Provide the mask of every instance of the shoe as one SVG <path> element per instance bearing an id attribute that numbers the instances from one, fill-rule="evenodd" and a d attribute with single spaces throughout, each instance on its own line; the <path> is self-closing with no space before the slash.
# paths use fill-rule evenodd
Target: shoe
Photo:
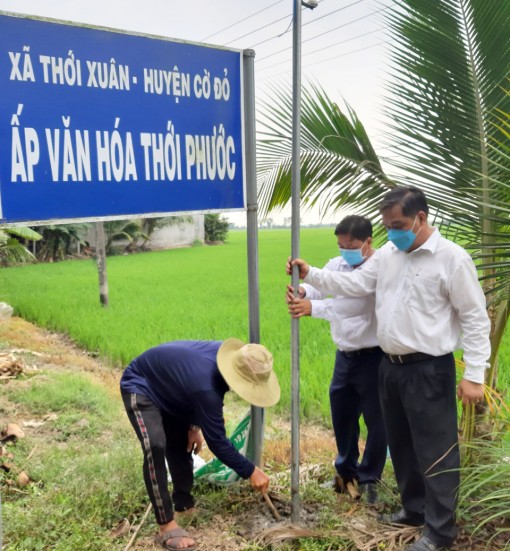
<path id="1" fill-rule="evenodd" d="M 426 536 L 422 536 L 422 537 L 411 545 L 406 547 L 404 551 L 441 551 L 446 550 L 450 548 L 450 546 L 442 546 L 435 543 Z"/>
<path id="2" fill-rule="evenodd" d="M 366 502 L 366 503 L 370 505 L 374 505 L 378 503 L 379 499 L 378 500 L 377 484 L 374 482 L 363 483 L 359 484 L 359 491 L 361 495 L 362 500 Z"/>
<path id="3" fill-rule="evenodd" d="M 413 526 L 423 526 L 424 522 L 424 515 L 416 513 L 411 513 L 402 508 L 400 510 L 390 514 L 382 514 L 378 515 L 377 520 L 385 524 L 395 524 Z"/>
<path id="4" fill-rule="evenodd" d="M 160 535 L 156 535 L 154 540 L 157 545 L 167 550 L 178 551 L 181 549 L 185 549 L 189 551 L 195 551 L 197 547 L 193 539 L 187 531 L 180 527 L 178 527 L 167 531 Z M 180 545 L 183 538 L 187 538 L 193 541 L 194 545 L 183 548 Z"/>

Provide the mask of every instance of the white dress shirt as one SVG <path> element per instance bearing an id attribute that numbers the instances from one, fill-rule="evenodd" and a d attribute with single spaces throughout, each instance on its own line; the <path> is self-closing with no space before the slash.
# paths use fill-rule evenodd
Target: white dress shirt
<path id="1" fill-rule="evenodd" d="M 355 298 L 342 296 L 337 296 L 327 299 L 325 294 L 306 283 L 302 285 L 306 292 L 305 298 L 310 300 L 312 305 L 311 316 L 329 321 L 332 339 L 338 349 L 346 352 L 378 346 L 376 331 L 375 304 L 375 293 Z M 366 262 L 357 268 L 352 267 L 341 257 L 332 258 L 323 269 L 335 272 L 349 272 L 362 269 Z"/>
<path id="2" fill-rule="evenodd" d="M 486 310 L 486 301 L 478 280 L 475 266 L 467 252 L 459 246 L 441 236 L 436 228 L 425 243 L 414 251 L 408 253 L 400 251 L 390 241 L 375 252 L 369 260 L 363 264 L 363 269 L 347 274 L 312 267 L 304 281 L 321 290 L 343 296 L 357 297 L 376 292 L 377 337 L 382 350 L 388 354 L 399 355 L 420 352 L 438 356 L 463 348 L 466 367 L 464 378 L 473 382 L 482 383 L 490 354 L 490 323 Z"/>

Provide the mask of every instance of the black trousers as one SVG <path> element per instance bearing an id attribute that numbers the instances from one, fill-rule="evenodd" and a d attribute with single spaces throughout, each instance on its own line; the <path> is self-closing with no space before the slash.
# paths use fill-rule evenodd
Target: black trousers
<path id="1" fill-rule="evenodd" d="M 161 525 L 170 522 L 174 517 L 174 504 L 176 511 L 183 511 L 194 506 L 194 501 L 191 492 L 193 484 L 193 463 L 192 454 L 187 452 L 189 420 L 173 417 L 162 411 L 145 395 L 122 393 L 122 397 L 127 414 L 141 444 L 144 456 L 143 473 L 146 488 L 155 513 L 157 523 Z M 168 463 L 173 485 L 172 500 L 169 493 L 167 472 L 165 458 Z"/>
<path id="2" fill-rule="evenodd" d="M 381 402 L 392 461 L 404 509 L 411 513 L 424 514 L 425 521 L 424 534 L 439 545 L 450 545 L 457 535 L 455 515 L 460 477 L 459 471 L 460 463 L 458 442 L 455 367 L 453 353 L 403 365 L 392 364 L 386 356 L 382 360 L 379 372 Z"/>
<path id="3" fill-rule="evenodd" d="M 330 388 L 330 401 L 332 420 L 338 453 L 335 463 L 336 471 L 346 480 L 357 479 L 361 484 L 380 480 L 386 459 L 387 445 L 384 424 L 380 406 L 378 383 L 378 369 L 383 354 L 380 348 L 376 348 L 374 351 L 357 356 L 349 357 L 341 351 L 337 351 L 334 370 Z M 360 432 L 359 421 L 360 415 L 363 415 L 367 430 L 367 439 L 362 461 L 358 463 L 360 454 L 358 444 Z"/>

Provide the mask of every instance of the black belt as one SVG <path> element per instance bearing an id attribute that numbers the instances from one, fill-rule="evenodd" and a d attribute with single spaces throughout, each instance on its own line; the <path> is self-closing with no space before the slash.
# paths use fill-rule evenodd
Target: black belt
<path id="1" fill-rule="evenodd" d="M 342 351 L 343 354 L 348 358 L 358 357 L 364 355 L 373 353 L 381 349 L 378 348 L 380 347 L 370 347 L 372 348 L 367 348 L 351 351 Z"/>
<path id="2" fill-rule="evenodd" d="M 391 363 L 396 364 L 405 364 L 411 362 L 418 362 L 428 360 L 437 357 L 432 355 L 424 353 L 416 352 L 418 353 L 413 353 L 401 355 L 394 355 L 386 354 L 386 356 Z"/>

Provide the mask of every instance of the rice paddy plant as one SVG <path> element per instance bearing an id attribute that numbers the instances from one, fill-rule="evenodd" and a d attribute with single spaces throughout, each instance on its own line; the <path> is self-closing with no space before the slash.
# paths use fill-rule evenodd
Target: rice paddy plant
<path id="1" fill-rule="evenodd" d="M 108 257 L 107 265 L 111 305 L 107 309 L 100 307 L 97 268 L 94 260 L 76 260 L 57 263 L 20 266 L 0 269 L 0 301 L 10 302 L 17 314 L 46 328 L 66 333 L 77 343 L 120 368 L 146 349 L 166 341 L 181 339 L 224 339 L 228 336 L 248 340 L 248 294 L 246 232 L 231 231 L 226 245 L 184 248 L 125 256 Z M 282 388 L 282 399 L 274 411 L 288 413 L 290 406 L 290 320 L 284 299 L 286 286 L 289 280 L 283 269 L 291 248 L 290 230 L 260 230 L 259 235 L 259 275 L 261 342 L 271 350 Z M 330 336 L 328 322 L 307 318 L 300 321 L 300 352 L 301 408 L 305 418 L 329 421 L 329 404 L 328 387 L 334 363 L 335 348 Z M 316 266 L 322 266 L 338 253 L 333 227 L 301 230 L 301 256 Z M 500 379 L 508 386 L 509 340 L 508 334 L 501 350 Z"/>
<path id="2" fill-rule="evenodd" d="M 169 340 L 184 339 L 223 339 L 233 337 L 248 340 L 248 298 L 246 232 L 233 231 L 226 245 L 172 250 L 125 256 L 109 257 L 107 265 L 110 295 L 110 308 L 104 309 L 99 305 L 97 269 L 94 260 L 82 260 L 14 267 L 0 270 L 0 299 L 13 305 L 17 314 L 46 328 L 67 333 L 75 342 L 120 368 L 147 348 Z M 284 272 L 284 265 L 290 250 L 290 232 L 286 230 L 260 231 L 259 258 L 261 341 L 272 351 L 283 390 L 283 397 L 278 412 L 288 411 L 290 389 L 290 322 L 284 298 L 288 278 Z M 321 320 L 307 320 L 302 321 L 301 344 L 302 408 L 306 417 L 329 418 L 328 385 L 334 362 L 334 346 L 331 341 L 328 324 Z M 302 254 L 321 266 L 337 252 L 333 228 L 302 231 Z"/>

